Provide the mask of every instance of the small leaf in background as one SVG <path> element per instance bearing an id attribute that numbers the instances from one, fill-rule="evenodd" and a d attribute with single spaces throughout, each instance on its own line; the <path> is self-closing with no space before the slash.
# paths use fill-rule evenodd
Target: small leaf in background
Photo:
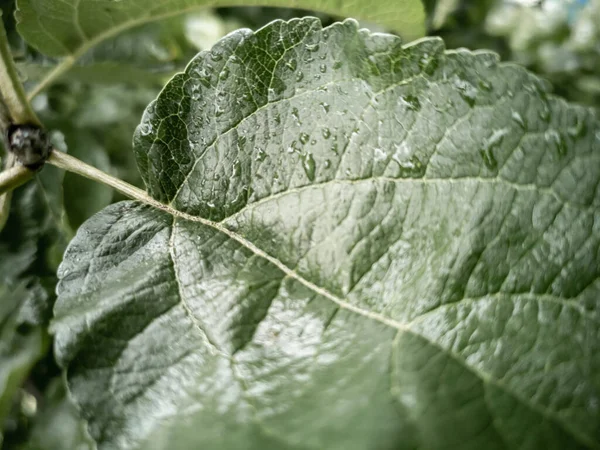
<path id="1" fill-rule="evenodd" d="M 325 12 L 334 15 L 353 17 L 382 25 L 397 31 L 407 38 L 423 36 L 425 19 L 423 6 L 420 0 L 379 0 L 367 3 L 361 0 L 331 1 L 309 0 L 299 0 L 291 2 L 287 0 L 240 0 L 233 2 L 229 0 L 175 0 L 161 1 L 159 5 L 153 0 L 105 1 L 88 0 L 18 0 L 17 8 L 18 29 L 28 43 L 45 55 L 55 57 L 80 56 L 100 41 L 107 39 L 124 30 L 131 27 L 204 8 L 224 6 L 255 6 L 292 7 Z"/>
<path id="2" fill-rule="evenodd" d="M 54 325 L 56 357 L 67 371 L 69 388 L 100 449 L 436 449 L 588 449 L 600 447 L 600 342 L 598 338 L 600 217 L 600 123 L 593 112 L 548 95 L 546 84 L 518 66 L 498 64 L 497 56 L 487 52 L 445 51 L 440 39 L 424 39 L 403 47 L 398 37 L 360 30 L 352 20 L 323 29 L 316 19 L 275 21 L 256 33 L 240 29 L 195 58 L 184 73 L 175 76 L 148 107 L 135 135 L 134 150 L 149 193 L 166 206 L 157 208 L 130 201 L 110 206 L 81 226 L 61 265 Z"/>
<path id="3" fill-rule="evenodd" d="M 18 450 L 93 450 L 95 445 L 87 433 L 85 423 L 80 419 L 78 411 L 68 398 L 62 378 L 57 378 L 50 383 L 43 397 L 43 404 L 35 418 L 25 444 L 18 446 Z"/>

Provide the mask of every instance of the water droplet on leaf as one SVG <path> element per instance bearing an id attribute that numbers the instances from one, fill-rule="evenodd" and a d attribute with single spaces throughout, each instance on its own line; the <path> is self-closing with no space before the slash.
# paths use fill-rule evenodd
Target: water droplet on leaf
<path id="1" fill-rule="evenodd" d="M 310 181 L 314 181 L 315 177 L 316 165 L 315 161 L 311 153 L 306 153 L 303 158 L 303 167 L 306 174 Z"/>

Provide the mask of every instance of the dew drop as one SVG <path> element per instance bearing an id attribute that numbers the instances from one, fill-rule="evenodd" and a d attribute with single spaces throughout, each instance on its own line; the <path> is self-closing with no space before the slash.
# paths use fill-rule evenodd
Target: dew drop
<path id="1" fill-rule="evenodd" d="M 495 170 L 498 165 L 494 152 L 502 143 L 505 135 L 509 133 L 509 128 L 502 128 L 504 129 L 495 130 L 489 138 L 484 141 L 483 147 L 480 151 L 480 154 L 486 167 L 491 170 Z"/>
<path id="2" fill-rule="evenodd" d="M 561 158 L 565 156 L 567 152 L 567 146 L 564 138 L 557 130 L 553 129 L 548 129 L 545 134 L 545 138 L 546 142 L 552 146 L 556 152 L 559 158 Z"/>
<path id="3" fill-rule="evenodd" d="M 321 64 L 319 68 L 320 72 L 322 73 L 326 73 L 327 69 L 327 66 L 325 64 Z"/>
<path id="4" fill-rule="evenodd" d="M 467 81 L 456 77 L 454 80 L 454 85 L 463 99 L 469 106 L 473 107 L 475 103 L 477 95 L 477 88 Z"/>
<path id="5" fill-rule="evenodd" d="M 310 136 L 306 133 L 301 133 L 299 136 L 300 143 L 301 142 L 304 146 L 309 140 Z"/>
<path id="6" fill-rule="evenodd" d="M 384 161 L 387 159 L 387 155 L 385 151 L 384 151 L 380 148 L 375 148 L 374 151 L 374 157 L 375 161 Z"/>
<path id="7" fill-rule="evenodd" d="M 302 124 L 300 120 L 299 113 L 298 109 L 295 106 L 292 110 L 292 115 L 298 125 L 300 125 Z"/>
<path id="8" fill-rule="evenodd" d="M 295 140 L 291 142 L 290 146 L 288 146 L 287 151 L 289 153 L 293 153 L 298 151 L 296 147 L 297 141 L 295 141 Z"/>
<path id="9" fill-rule="evenodd" d="M 292 71 L 294 71 L 298 68 L 297 67 L 298 64 L 296 59 L 292 59 L 288 61 L 285 63 L 286 67 Z"/>
<path id="10" fill-rule="evenodd" d="M 303 158 L 303 168 L 306 174 L 310 181 L 314 181 L 315 177 L 316 165 L 315 161 L 311 153 L 306 153 Z"/>
<path id="11" fill-rule="evenodd" d="M 584 119 L 576 116 L 575 120 L 575 124 L 567 128 L 567 133 L 573 138 L 579 138 L 583 136 L 584 136 L 587 131 L 587 126 Z"/>
<path id="12" fill-rule="evenodd" d="M 547 102 L 544 102 L 538 113 L 539 118 L 545 122 L 548 123 L 550 122 L 551 113 L 550 108 Z"/>
<path id="13" fill-rule="evenodd" d="M 143 136 L 147 136 L 151 134 L 153 129 L 152 125 L 148 122 L 145 123 L 140 126 L 140 131 L 142 135 Z"/>
<path id="14" fill-rule="evenodd" d="M 401 96 L 399 100 L 400 102 L 410 110 L 414 111 L 418 111 L 421 109 L 421 105 L 419 99 L 415 96 L 411 95 L 407 95 L 405 96 Z"/>
<path id="15" fill-rule="evenodd" d="M 298 71 L 296 75 L 296 82 L 299 82 L 303 80 L 304 76 L 303 72 L 302 71 Z"/>
<path id="16" fill-rule="evenodd" d="M 478 84 L 479 88 L 482 90 L 487 91 L 491 91 L 492 89 L 492 85 L 489 81 L 485 80 L 480 80 Z"/>
<path id="17" fill-rule="evenodd" d="M 306 45 L 306 49 L 310 52 L 314 52 L 318 51 L 320 47 L 318 43 L 314 44 L 308 44 Z"/>
<path id="18" fill-rule="evenodd" d="M 527 123 L 526 121 L 519 112 L 513 110 L 511 116 L 512 120 L 518 124 L 523 130 L 527 130 Z"/>
<path id="19" fill-rule="evenodd" d="M 325 113 L 328 113 L 330 110 L 330 106 L 329 104 L 325 102 L 321 102 L 320 105 L 323 109 Z"/>
<path id="20" fill-rule="evenodd" d="M 329 139 L 331 135 L 331 132 L 329 128 L 322 128 L 322 134 L 325 139 Z"/>
<path id="21" fill-rule="evenodd" d="M 241 164 L 239 160 L 237 159 L 236 159 L 233 164 L 233 169 L 232 174 L 233 178 L 238 177 L 241 175 Z"/>
<path id="22" fill-rule="evenodd" d="M 422 71 L 431 76 L 437 69 L 439 65 L 438 59 L 433 55 L 427 54 L 429 53 L 424 53 L 422 57 L 419 60 L 419 66 Z"/>

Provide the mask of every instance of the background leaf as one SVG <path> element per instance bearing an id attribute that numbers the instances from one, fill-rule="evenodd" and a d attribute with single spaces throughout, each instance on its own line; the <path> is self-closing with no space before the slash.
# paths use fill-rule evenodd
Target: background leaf
<path id="1" fill-rule="evenodd" d="M 62 378 L 57 378 L 50 383 L 45 394 L 42 409 L 37 415 L 31 429 L 29 438 L 25 444 L 18 446 L 19 450 L 92 450 L 96 447 L 87 434 L 84 423 L 79 419 L 79 414 L 68 398 Z"/>
<path id="2" fill-rule="evenodd" d="M 600 219 L 600 126 L 594 113 L 547 95 L 547 85 L 515 65 L 498 65 L 496 54 L 445 50 L 439 39 L 422 40 L 404 47 L 396 36 L 359 31 L 354 20 L 323 29 L 314 18 L 273 23 L 255 33 L 243 29 L 222 39 L 210 52 L 201 52 L 182 74 L 176 76 L 148 108 L 135 136 L 135 152 L 149 193 L 165 204 L 159 208 L 128 202 L 110 206 L 83 225 L 61 264 L 54 328 L 56 357 L 67 369 L 70 388 L 100 448 L 363 449 L 598 448 L 600 444 L 600 340 L 598 336 Z"/>
<path id="3" fill-rule="evenodd" d="M 232 6 L 232 0 L 172 0 L 157 2 L 153 0 L 138 0 L 122 2 L 99 2 L 95 0 L 18 0 L 18 30 L 30 44 L 46 55 L 55 57 L 80 56 L 96 44 L 128 28 L 149 22 L 192 11 L 204 7 Z M 399 31 L 406 37 L 417 37 L 423 35 L 425 18 L 421 0 L 399 0 L 392 2 L 384 0 L 368 3 L 358 0 L 333 1 L 301 0 L 241 0 L 234 3 L 243 6 L 272 6 L 301 8 L 320 11 L 331 14 L 358 18 L 377 23 Z"/>

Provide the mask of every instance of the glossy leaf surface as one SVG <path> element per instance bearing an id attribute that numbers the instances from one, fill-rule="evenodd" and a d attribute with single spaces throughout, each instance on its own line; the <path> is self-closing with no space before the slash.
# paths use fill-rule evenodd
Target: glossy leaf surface
<path id="1" fill-rule="evenodd" d="M 221 40 L 210 52 L 199 53 L 184 73 L 176 76 L 148 108 L 133 143 L 147 191 L 165 205 L 159 208 L 130 201 L 110 206 L 84 224 L 70 246 L 61 267 L 54 326 L 56 358 L 68 369 L 69 387 L 101 449 L 456 449 L 572 449 L 600 447 L 599 268 L 600 228 L 600 126 L 594 113 L 549 96 L 543 83 L 520 67 L 498 64 L 495 54 L 445 51 L 439 39 L 426 39 L 404 47 L 397 37 L 360 30 L 352 20 L 323 29 L 315 19 L 273 23 L 255 33 L 241 30 Z"/>

